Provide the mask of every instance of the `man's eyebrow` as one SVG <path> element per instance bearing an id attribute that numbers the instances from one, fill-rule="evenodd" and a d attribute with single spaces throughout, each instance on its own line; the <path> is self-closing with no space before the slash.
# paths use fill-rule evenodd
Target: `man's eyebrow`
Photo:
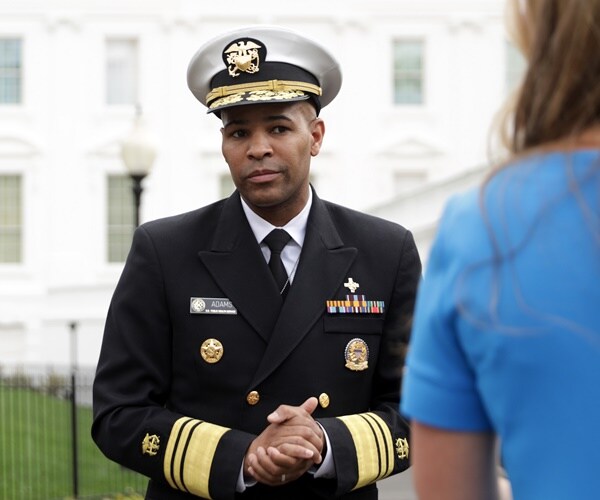
<path id="1" fill-rule="evenodd" d="M 269 115 L 260 121 L 267 122 L 272 122 L 281 120 L 290 122 L 294 121 L 291 118 L 284 114 L 278 115 Z M 233 119 L 223 125 L 223 129 L 231 126 L 237 126 L 246 125 L 251 121 L 247 119 Z"/>
<path id="2" fill-rule="evenodd" d="M 233 119 L 228 122 L 223 124 L 223 128 L 226 128 L 235 125 L 237 126 L 246 124 L 250 121 L 248 120 L 237 119 Z"/>
<path id="3" fill-rule="evenodd" d="M 280 115 L 273 115 L 266 117 L 264 121 L 276 121 L 280 120 L 291 121 L 293 120 L 286 115 L 282 114 Z"/>

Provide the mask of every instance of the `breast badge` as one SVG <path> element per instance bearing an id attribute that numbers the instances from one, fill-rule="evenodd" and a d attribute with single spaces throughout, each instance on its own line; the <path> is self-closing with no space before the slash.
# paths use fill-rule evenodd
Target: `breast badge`
<path id="1" fill-rule="evenodd" d="M 363 340 L 359 338 L 353 338 L 347 345 L 345 349 L 345 358 L 346 362 L 345 367 L 353 371 L 362 371 L 368 369 L 368 363 L 369 351 L 367 343 Z"/>
<path id="2" fill-rule="evenodd" d="M 222 343 L 215 338 L 210 338 L 204 341 L 200 349 L 200 354 L 204 361 L 210 364 L 217 363 L 222 358 L 224 349 Z"/>

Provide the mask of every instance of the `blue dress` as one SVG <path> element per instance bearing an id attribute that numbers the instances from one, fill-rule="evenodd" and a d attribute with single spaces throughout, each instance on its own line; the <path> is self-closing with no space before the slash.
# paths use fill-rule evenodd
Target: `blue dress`
<path id="1" fill-rule="evenodd" d="M 431 426 L 456 431 L 493 431 L 501 438 L 503 463 L 511 481 L 515 500 L 600 499 L 600 151 L 584 150 L 570 153 L 548 153 L 524 158 L 496 174 L 483 190 L 478 189 L 453 198 L 446 207 L 419 292 L 400 410 L 412 419 Z"/>

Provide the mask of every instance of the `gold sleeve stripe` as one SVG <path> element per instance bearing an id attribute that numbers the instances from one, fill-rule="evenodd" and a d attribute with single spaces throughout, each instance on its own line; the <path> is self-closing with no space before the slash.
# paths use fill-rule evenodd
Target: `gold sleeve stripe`
<path id="1" fill-rule="evenodd" d="M 185 491 L 182 483 L 177 481 L 181 474 L 177 471 L 181 469 L 181 459 L 182 451 L 189 435 L 189 431 L 191 426 L 199 423 L 199 421 L 189 418 L 179 418 L 171 430 L 171 434 L 167 443 L 167 448 L 165 452 L 165 460 L 163 466 L 165 477 L 173 489 L 174 488 Z"/>
<path id="2" fill-rule="evenodd" d="M 358 416 L 363 419 L 375 438 L 375 442 L 377 455 L 377 462 L 373 466 L 373 471 L 376 467 L 376 477 L 372 480 L 376 480 L 381 477 L 384 457 L 382 455 L 380 432 L 378 432 L 378 429 L 373 423 L 367 416 L 367 414 L 362 415 Z"/>
<path id="3" fill-rule="evenodd" d="M 186 487 L 185 480 L 184 467 L 186 463 L 188 447 L 189 447 L 191 438 L 193 436 L 196 428 L 204 422 L 192 420 L 186 427 L 184 431 L 182 432 L 180 446 L 176 455 L 175 460 L 172 461 L 171 468 L 172 476 L 175 482 L 182 485 L 178 488 L 189 493 L 191 491 Z"/>
<path id="4" fill-rule="evenodd" d="M 167 446 L 163 467 L 165 477 L 171 487 L 206 498 L 211 498 L 209 494 L 209 481 L 212 462 L 218 444 L 221 438 L 229 429 L 194 419 L 183 417 L 176 421 L 171 431 Z"/>
<path id="5" fill-rule="evenodd" d="M 373 482 L 386 477 L 392 473 L 394 466 L 394 460 L 391 434 L 388 427 L 380 417 L 373 413 L 360 414 L 338 417 L 347 427 L 352 437 L 357 454 L 358 476 L 357 482 L 353 489 L 360 488 Z"/>
<path id="6" fill-rule="evenodd" d="M 387 425 L 385 423 L 380 417 L 372 413 L 368 413 L 361 416 L 364 418 L 371 421 L 373 428 L 377 430 L 377 434 L 380 438 L 382 444 L 383 442 L 383 447 L 380 451 L 383 456 L 381 460 L 381 474 L 377 479 L 377 480 L 385 478 L 392 473 L 394 466 L 394 454 L 392 443 L 392 436 Z"/>

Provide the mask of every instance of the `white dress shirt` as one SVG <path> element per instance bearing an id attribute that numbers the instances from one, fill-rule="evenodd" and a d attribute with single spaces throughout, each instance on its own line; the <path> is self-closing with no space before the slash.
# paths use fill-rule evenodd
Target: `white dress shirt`
<path id="1" fill-rule="evenodd" d="M 306 232 L 308 217 L 312 203 L 312 190 L 309 188 L 309 197 L 305 206 L 299 214 L 282 227 L 292 238 L 284 248 L 281 254 L 281 258 L 289 278 L 290 285 L 292 284 L 303 244 Z M 260 246 L 267 263 L 270 257 L 270 250 L 263 240 L 271 231 L 278 228 L 260 217 L 249 207 L 245 201 L 241 197 L 242 207 L 252 230 Z"/>
<path id="2" fill-rule="evenodd" d="M 292 238 L 282 251 L 281 258 L 289 278 L 290 285 L 292 284 L 296 271 L 306 232 L 307 223 L 312 201 L 312 189 L 309 188 L 309 196 L 306 204 L 299 214 L 282 227 Z M 272 230 L 278 228 L 256 214 L 241 197 L 242 207 L 252 230 L 260 246 L 267 263 L 270 257 L 270 250 L 263 240 Z M 329 439 L 324 429 L 322 428 L 326 440 L 328 452 L 317 471 L 309 470 L 317 478 L 331 478 L 335 476 L 335 469 Z M 253 486 L 257 481 L 243 481 L 243 463 L 236 490 L 241 493 L 248 487 Z"/>

